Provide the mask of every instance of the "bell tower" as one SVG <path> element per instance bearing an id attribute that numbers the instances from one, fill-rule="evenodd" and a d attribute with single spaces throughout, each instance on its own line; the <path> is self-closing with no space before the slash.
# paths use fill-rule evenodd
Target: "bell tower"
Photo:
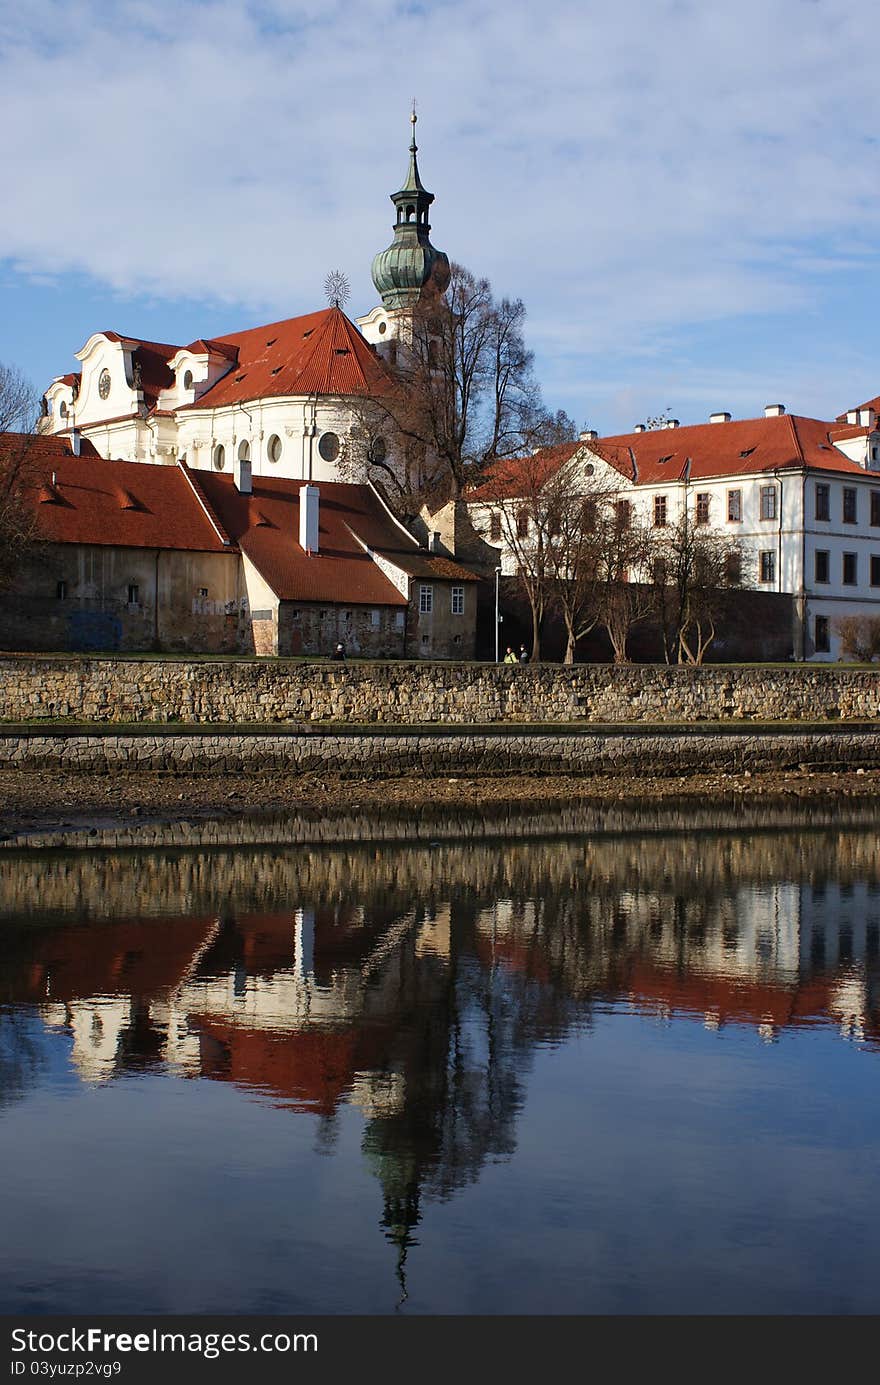
<path id="1" fill-rule="evenodd" d="M 393 339 L 410 340 L 412 314 L 416 304 L 428 298 L 442 296 L 449 282 L 450 274 L 449 262 L 445 253 L 434 248 L 430 241 L 429 209 L 435 196 L 424 187 L 418 170 L 416 134 L 417 116 L 414 105 L 411 115 L 412 131 L 408 172 L 401 188 L 390 196 L 395 208 L 394 238 L 389 246 L 375 256 L 372 265 L 372 278 L 382 304 L 357 322 L 367 340 L 378 345 Z"/>

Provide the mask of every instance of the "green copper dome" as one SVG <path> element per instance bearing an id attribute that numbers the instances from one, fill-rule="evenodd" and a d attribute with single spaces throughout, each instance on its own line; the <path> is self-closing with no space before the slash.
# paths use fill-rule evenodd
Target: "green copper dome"
<path id="1" fill-rule="evenodd" d="M 390 197 L 397 210 L 393 243 L 374 257 L 371 276 L 384 306 L 390 310 L 414 305 L 425 293 L 439 296 L 446 290 L 450 276 L 449 262 L 445 253 L 437 250 L 430 244 L 428 210 L 435 197 L 422 186 L 417 165 L 415 134 L 416 115 L 411 116 L 413 128 L 408 175 L 402 188 Z"/>

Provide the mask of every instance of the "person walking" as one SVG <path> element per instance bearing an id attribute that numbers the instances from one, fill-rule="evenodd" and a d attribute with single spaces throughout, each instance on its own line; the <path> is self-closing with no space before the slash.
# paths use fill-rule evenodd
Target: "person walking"
<path id="1" fill-rule="evenodd" d="M 529 654 L 525 645 L 521 643 L 519 652 L 518 661 L 521 663 L 527 663 L 529 660 Z"/>
<path id="2" fill-rule="evenodd" d="M 508 646 L 503 661 L 504 664 L 517 664 L 519 661 L 512 647 Z"/>
<path id="3" fill-rule="evenodd" d="M 346 656 L 345 647 L 343 643 L 339 642 L 336 646 L 332 659 L 336 661 L 346 661 Z"/>

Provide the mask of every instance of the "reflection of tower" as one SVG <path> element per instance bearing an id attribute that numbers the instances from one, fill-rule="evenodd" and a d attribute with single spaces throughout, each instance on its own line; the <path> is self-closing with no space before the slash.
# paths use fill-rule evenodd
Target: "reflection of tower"
<path id="1" fill-rule="evenodd" d="M 393 241 L 386 249 L 375 256 L 372 267 L 373 282 L 381 298 L 381 306 L 356 321 L 367 340 L 378 345 L 398 339 L 406 343 L 411 342 L 413 313 L 418 303 L 439 298 L 446 290 L 450 277 L 449 261 L 445 253 L 434 248 L 430 241 L 429 209 L 435 196 L 424 188 L 419 175 L 415 135 L 416 113 L 413 109 L 409 169 L 401 189 L 390 196 L 396 210 Z M 390 347 L 388 353 L 393 359 L 396 347 Z"/>

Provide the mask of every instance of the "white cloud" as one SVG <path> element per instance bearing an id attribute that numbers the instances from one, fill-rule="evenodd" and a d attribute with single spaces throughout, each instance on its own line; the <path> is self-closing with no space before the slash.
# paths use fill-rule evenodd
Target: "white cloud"
<path id="1" fill-rule="evenodd" d="M 397 0 L 273 0 L 178 4 L 88 0 L 0 1 L 0 114 L 5 140 L 0 257 L 35 277 L 81 271 L 123 293 L 228 301 L 232 328 L 242 308 L 282 316 L 320 303 L 326 269 L 339 265 L 352 279 L 355 311 L 372 306 L 369 261 L 391 236 L 390 193 L 405 170 L 409 98 L 419 97 L 423 179 L 436 193 L 434 242 L 526 301 L 544 376 L 562 386 L 572 357 L 585 369 L 607 350 L 659 354 L 690 324 L 799 311 L 816 292 L 833 293 L 838 255 L 854 269 L 875 253 L 877 221 L 872 5 L 866 0 L 701 0 L 542 0 L 444 0 L 416 5 Z"/>

